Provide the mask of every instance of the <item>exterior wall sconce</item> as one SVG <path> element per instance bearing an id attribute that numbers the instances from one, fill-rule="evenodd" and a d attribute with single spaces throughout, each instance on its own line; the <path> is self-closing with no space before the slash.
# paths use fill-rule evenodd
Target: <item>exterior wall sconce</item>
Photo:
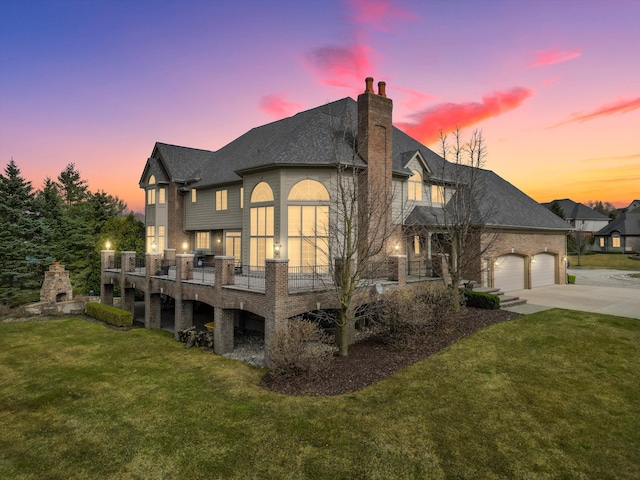
<path id="1" fill-rule="evenodd" d="M 535 263 L 536 259 L 535 256 L 532 256 L 531 259 L 531 263 Z"/>
<path id="2" fill-rule="evenodd" d="M 183 253 L 185 253 L 185 255 L 188 248 L 188 244 L 185 240 L 182 245 L 183 249 Z"/>
<path id="3" fill-rule="evenodd" d="M 110 241 L 107 240 L 105 246 L 106 246 L 106 250 L 110 250 L 111 249 L 111 245 Z"/>
<path id="4" fill-rule="evenodd" d="M 400 247 L 399 243 L 396 243 L 394 247 L 395 254 L 398 254 L 400 249 Z"/>
<path id="5" fill-rule="evenodd" d="M 274 247 L 274 258 L 280 258 L 280 246 L 279 244 L 275 244 Z"/>
<path id="6" fill-rule="evenodd" d="M 151 247 L 151 251 L 154 252 L 156 251 L 157 247 L 156 243 L 154 242 L 152 242 Z"/>

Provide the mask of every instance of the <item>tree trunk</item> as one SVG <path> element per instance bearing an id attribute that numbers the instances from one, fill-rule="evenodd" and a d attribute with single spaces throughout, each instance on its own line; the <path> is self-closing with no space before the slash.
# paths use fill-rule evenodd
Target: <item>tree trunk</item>
<path id="1" fill-rule="evenodd" d="M 340 311 L 340 316 L 338 326 L 336 330 L 338 347 L 339 349 L 339 356 L 344 357 L 348 356 L 348 344 L 349 346 L 348 338 L 349 328 L 348 315 L 346 310 L 343 307 Z"/>

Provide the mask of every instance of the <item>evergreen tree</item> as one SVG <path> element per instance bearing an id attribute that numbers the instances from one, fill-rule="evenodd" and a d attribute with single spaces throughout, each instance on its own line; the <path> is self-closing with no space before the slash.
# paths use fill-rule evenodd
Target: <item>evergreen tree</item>
<path id="1" fill-rule="evenodd" d="M 58 177 L 58 185 L 63 199 L 67 206 L 70 206 L 79 202 L 80 202 L 86 198 L 88 189 L 86 180 L 82 179 L 78 170 L 76 170 L 74 163 L 69 163 L 66 168 L 62 171 Z"/>
<path id="2" fill-rule="evenodd" d="M 564 220 L 565 219 L 565 213 L 561 206 L 557 200 L 553 201 L 549 208 L 550 211 L 558 216 Z"/>
<path id="3" fill-rule="evenodd" d="M 13 158 L 0 176 L 0 303 L 12 306 L 31 300 L 37 300 L 43 269 L 48 260 L 46 247 L 42 240 L 46 230 L 40 217 L 35 210 L 35 199 L 31 182 L 25 181 Z"/>

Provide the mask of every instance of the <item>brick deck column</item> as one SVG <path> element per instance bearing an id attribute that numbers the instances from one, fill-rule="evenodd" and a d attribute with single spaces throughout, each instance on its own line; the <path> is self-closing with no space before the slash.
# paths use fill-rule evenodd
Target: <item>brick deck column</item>
<path id="1" fill-rule="evenodd" d="M 235 285 L 235 257 L 231 256 L 214 256 L 215 280 L 215 286 L 230 285 Z"/>
<path id="2" fill-rule="evenodd" d="M 135 288 L 129 284 L 126 274 L 135 271 L 136 251 L 125 251 L 121 253 L 121 275 L 120 279 L 121 297 L 121 303 L 120 308 L 129 312 L 134 313 L 135 294 Z"/>
<path id="3" fill-rule="evenodd" d="M 193 275 L 191 270 L 194 262 L 194 254 L 175 254 L 176 266 L 176 279 L 175 306 L 175 320 L 174 337 L 178 340 L 178 332 L 193 325 L 193 301 L 183 301 L 183 290 L 185 287 L 182 282 L 191 279 Z"/>
<path id="4" fill-rule="evenodd" d="M 115 250 L 101 250 L 101 272 L 100 299 L 101 303 L 108 305 L 113 306 L 113 296 L 114 288 L 113 284 L 107 282 L 104 270 L 108 268 L 113 268 L 115 265 Z"/>
<path id="5" fill-rule="evenodd" d="M 145 255 L 145 328 L 149 329 L 156 328 L 160 328 L 161 324 L 161 296 L 158 294 L 152 294 L 151 291 L 152 286 L 151 281 L 151 277 L 159 270 L 161 265 L 162 255 L 160 252 L 147 252 Z"/>
<path id="6" fill-rule="evenodd" d="M 406 270 L 406 262 L 407 258 L 406 255 L 393 255 L 389 257 L 390 266 L 389 267 L 389 280 L 398 282 L 398 286 L 402 287 L 406 286 L 406 279 L 407 275 Z"/>
<path id="7" fill-rule="evenodd" d="M 214 352 L 219 355 L 226 353 L 232 352 L 234 347 L 234 322 L 235 316 L 233 310 L 214 307 Z"/>
<path id="8" fill-rule="evenodd" d="M 288 284 L 288 259 L 266 259 L 265 266 L 265 353 L 265 361 L 268 366 L 270 362 L 269 357 L 270 349 L 275 337 L 276 326 L 281 322 L 288 318 L 286 307 L 289 293 Z"/>

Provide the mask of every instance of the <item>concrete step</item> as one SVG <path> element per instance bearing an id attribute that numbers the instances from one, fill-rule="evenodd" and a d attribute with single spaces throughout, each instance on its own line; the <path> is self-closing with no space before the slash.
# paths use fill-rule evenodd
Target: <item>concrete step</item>
<path id="1" fill-rule="evenodd" d="M 500 308 L 504 308 L 511 307 L 519 305 L 522 305 L 527 303 L 527 299 L 522 299 L 518 297 L 510 296 L 501 296 L 500 299 Z"/>

